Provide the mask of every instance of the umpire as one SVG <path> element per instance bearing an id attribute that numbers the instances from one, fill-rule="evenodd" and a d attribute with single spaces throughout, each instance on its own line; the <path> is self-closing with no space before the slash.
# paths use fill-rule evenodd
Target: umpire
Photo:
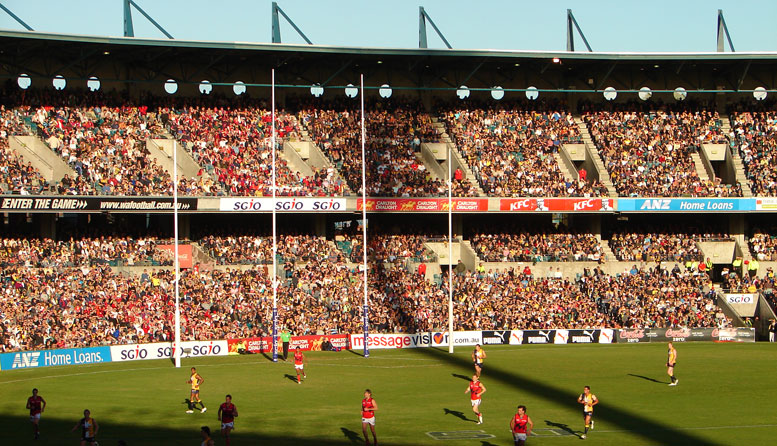
<path id="1" fill-rule="evenodd" d="M 289 349 L 289 345 L 291 337 L 291 335 L 289 331 L 285 326 L 280 335 L 282 343 L 283 353 L 283 358 L 285 362 L 287 359 Z"/>

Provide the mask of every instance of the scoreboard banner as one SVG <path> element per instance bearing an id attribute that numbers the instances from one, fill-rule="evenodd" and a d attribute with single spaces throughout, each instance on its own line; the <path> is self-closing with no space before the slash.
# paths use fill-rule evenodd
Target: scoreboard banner
<path id="1" fill-rule="evenodd" d="M 147 212 L 172 212 L 174 208 L 174 201 L 172 197 L 151 197 L 145 198 L 133 197 L 28 197 L 12 196 L 0 198 L 0 209 L 4 211 L 22 211 L 26 212 L 35 211 L 75 212 L 94 211 Z M 198 209 L 198 198 L 182 198 L 178 197 L 178 211 L 193 211 Z"/>
<path id="2" fill-rule="evenodd" d="M 755 342 L 755 328 L 733 327 L 731 328 L 667 328 L 645 329 L 620 329 L 616 330 L 616 339 L 618 343 L 671 342 L 709 341 L 720 342 Z"/>
<path id="3" fill-rule="evenodd" d="M 366 198 L 366 210 L 372 212 L 428 212 L 449 211 L 449 204 L 447 198 L 416 198 L 412 199 L 384 198 Z M 452 211 L 461 212 L 471 211 L 476 212 L 483 212 L 488 211 L 488 198 L 453 198 L 451 202 L 453 208 Z M 362 210 L 363 206 L 363 201 L 361 198 L 356 200 L 357 211 Z"/>

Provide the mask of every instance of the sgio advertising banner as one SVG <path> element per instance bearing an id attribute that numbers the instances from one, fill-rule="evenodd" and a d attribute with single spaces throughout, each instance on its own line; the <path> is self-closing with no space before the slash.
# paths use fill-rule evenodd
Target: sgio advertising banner
<path id="1" fill-rule="evenodd" d="M 176 347 L 174 343 L 166 342 L 160 343 L 134 344 L 115 346 L 110 347 L 111 356 L 114 361 L 128 361 L 170 358 L 174 357 Z M 228 354 L 227 340 L 217 340 L 215 341 L 185 341 L 181 343 L 181 357 L 224 356 Z"/>
<path id="2" fill-rule="evenodd" d="M 282 212 L 329 212 L 346 211 L 346 199 L 340 198 L 310 198 L 276 197 L 275 210 Z M 223 198 L 219 200 L 219 211 L 246 212 L 272 212 L 273 208 L 273 202 L 272 198 L 261 197 L 263 198 Z"/>
<path id="3" fill-rule="evenodd" d="M 111 349 L 107 347 L 77 348 L 79 349 L 61 349 L 23 352 L 0 354 L 0 370 L 7 370 L 56 366 L 63 366 L 111 362 Z"/>

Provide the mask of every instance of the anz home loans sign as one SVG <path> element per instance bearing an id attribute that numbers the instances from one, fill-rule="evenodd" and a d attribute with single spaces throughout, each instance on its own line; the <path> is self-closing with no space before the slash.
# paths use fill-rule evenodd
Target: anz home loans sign
<path id="1" fill-rule="evenodd" d="M 98 347 L 75 349 L 63 349 L 9 353 L 0 354 L 0 370 L 8 370 L 43 367 L 54 366 L 62 366 L 88 364 L 102 363 L 111 361 L 111 356 L 110 347 Z"/>
<path id="2" fill-rule="evenodd" d="M 618 201 L 618 211 L 625 212 L 651 212 L 655 211 L 698 212 L 717 212 L 750 211 L 756 210 L 756 200 L 751 198 L 653 198 L 647 199 L 625 198 L 620 198 Z"/>

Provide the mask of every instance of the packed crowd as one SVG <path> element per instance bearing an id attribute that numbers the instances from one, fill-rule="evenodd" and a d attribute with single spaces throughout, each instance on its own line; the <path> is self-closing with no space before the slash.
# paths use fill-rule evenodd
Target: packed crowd
<path id="1" fill-rule="evenodd" d="M 39 194 L 47 188 L 47 183 L 39 171 L 34 168 L 30 163 L 25 163 L 23 159 L 9 148 L 9 136 L 14 135 L 25 135 L 29 132 L 20 115 L 13 110 L 0 105 L 0 193 L 15 193 L 24 195 L 31 194 Z"/>
<path id="2" fill-rule="evenodd" d="M 753 195 L 758 196 L 777 196 L 777 174 L 773 167 L 777 161 L 777 111 L 764 111 L 762 112 L 738 112 L 731 115 L 732 132 L 732 141 L 741 156 Z"/>
<path id="3" fill-rule="evenodd" d="M 696 243 L 706 240 L 728 240 L 732 238 L 725 234 L 685 234 L 679 231 L 666 231 L 662 232 L 620 232 L 613 234 L 609 242 L 611 248 L 618 261 L 644 261 L 648 262 L 671 261 L 683 263 L 687 261 L 699 261 L 704 260 L 702 251 Z"/>
<path id="4" fill-rule="evenodd" d="M 9 240 L 4 244 L 0 296 L 0 349 L 6 351 L 35 348 L 119 344 L 170 340 L 172 335 L 174 275 L 169 269 L 130 274 L 114 272 L 105 260 L 119 258 L 132 251 L 151 252 L 144 246 L 123 246 L 120 240 L 87 240 L 76 244 L 27 243 Z M 723 326 L 729 322 L 719 317 L 709 290 L 708 275 L 689 271 L 640 270 L 632 274 L 609 276 L 597 270 L 575 281 L 538 275 L 529 268 L 498 271 L 457 271 L 454 280 L 455 329 L 521 329 L 688 326 Z M 195 268 L 182 271 L 180 284 L 183 339 L 212 339 L 266 335 L 271 327 L 272 289 L 266 264 L 247 268 Z M 362 322 L 363 276 L 359 266 L 344 262 L 342 255 L 304 257 L 281 277 L 277 295 L 280 323 L 296 334 L 321 334 L 359 332 Z M 412 243 L 408 242 L 399 252 L 396 238 L 373 239 L 382 247 L 374 250 L 376 259 L 369 270 L 370 323 L 374 330 L 385 332 L 411 332 L 443 330 L 447 323 L 447 279 L 432 281 L 402 265 L 402 251 L 412 255 Z M 315 240 L 297 243 L 299 249 L 317 251 Z"/>
<path id="5" fill-rule="evenodd" d="M 251 235 L 233 236 L 221 236 L 209 235 L 197 241 L 219 265 L 264 265 L 273 263 L 272 253 L 273 243 L 271 236 L 255 236 Z M 340 255 L 332 244 L 323 237 L 308 235 L 295 235 L 286 234 L 278 236 L 276 262 L 306 263 L 318 258 L 335 259 Z"/>
<path id="6" fill-rule="evenodd" d="M 367 194 L 374 196 L 389 196 L 410 197 L 447 195 L 448 189 L 445 181 L 434 178 L 417 155 L 422 143 L 439 142 L 440 137 L 434 127 L 430 115 L 421 111 L 417 103 L 378 103 L 369 107 L 365 120 L 365 155 L 367 159 Z M 321 106 L 303 106 L 299 114 L 299 122 L 309 133 L 314 142 L 323 150 L 345 178 L 353 191 L 360 191 L 362 182 L 361 133 L 361 113 L 350 106 L 332 103 Z M 464 177 L 453 180 L 453 195 L 458 196 L 474 196 L 478 191 Z"/>
<path id="7" fill-rule="evenodd" d="M 202 169 L 200 177 L 204 174 L 214 178 L 216 185 L 203 192 L 207 195 L 257 196 L 272 196 L 272 112 L 260 104 L 237 106 L 206 106 L 192 105 L 159 109 L 160 118 L 176 139 L 182 142 Z M 284 196 L 322 196 L 343 195 L 343 185 L 333 169 L 316 169 L 310 177 L 291 170 L 282 155 L 285 140 L 300 140 L 299 128 L 296 116 L 279 110 L 275 115 L 276 141 L 276 174 L 277 194 Z"/>
<path id="8" fill-rule="evenodd" d="M 522 197 L 573 196 L 598 197 L 607 195 L 607 189 L 598 181 L 565 178 L 554 156 L 559 151 L 562 144 L 581 142 L 579 131 L 570 113 L 559 111 L 535 111 L 511 109 L 472 108 L 468 109 L 454 109 L 443 113 L 441 118 L 468 164 L 473 170 L 485 192 L 493 196 L 518 196 Z"/>
<path id="9" fill-rule="evenodd" d="M 122 266 L 148 265 L 159 266 L 169 266 L 173 264 L 173 249 L 161 249 L 159 245 L 169 245 L 173 242 L 151 237 L 137 238 L 110 236 L 104 236 L 97 238 L 82 237 L 61 241 L 44 238 L 0 238 L 0 267 L 51 268 L 74 267 L 103 265 Z"/>
<path id="10" fill-rule="evenodd" d="M 409 260 L 415 262 L 427 262 L 434 261 L 436 255 L 430 250 L 424 246 L 425 242 L 437 240 L 435 238 L 427 236 L 404 234 L 371 234 L 368 238 L 369 247 L 367 253 L 369 261 L 374 261 L 394 263 L 400 261 Z M 350 262 L 363 263 L 363 239 L 361 235 L 342 234 L 337 237 L 336 246 Z"/>
<path id="11" fill-rule="evenodd" d="M 774 231 L 770 231 L 769 233 L 763 232 L 757 229 L 749 240 L 750 251 L 755 255 L 758 261 L 777 261 L 777 238 Z"/>
<path id="12" fill-rule="evenodd" d="M 604 258 L 600 241 L 592 233 L 575 233 L 569 230 L 562 230 L 553 232 L 544 231 L 540 232 L 499 233 L 490 231 L 485 231 L 475 235 L 471 239 L 471 243 L 480 259 L 489 262 L 536 262 L 559 261 L 599 261 Z"/>
<path id="13" fill-rule="evenodd" d="M 690 111 L 654 110 L 644 112 L 630 110 L 626 111 L 602 111 L 586 112 L 583 117 L 589 131 L 597 146 L 620 196 L 653 196 L 672 197 L 681 196 L 704 197 L 742 197 L 741 184 L 722 184 L 720 179 L 702 180 L 697 173 L 695 164 L 691 156 L 703 143 L 728 143 L 727 137 L 722 130 L 722 123 L 717 113 L 705 110 Z"/>

